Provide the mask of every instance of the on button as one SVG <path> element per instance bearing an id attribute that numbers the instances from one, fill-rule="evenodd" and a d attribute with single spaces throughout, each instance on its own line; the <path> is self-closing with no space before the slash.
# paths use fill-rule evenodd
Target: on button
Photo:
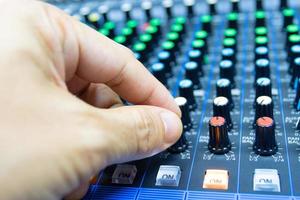
<path id="1" fill-rule="evenodd" d="M 228 189 L 228 183 L 229 175 L 227 170 L 209 169 L 207 170 L 206 170 L 204 179 L 203 184 L 203 188 L 209 189 L 213 189 L 226 190 Z"/>

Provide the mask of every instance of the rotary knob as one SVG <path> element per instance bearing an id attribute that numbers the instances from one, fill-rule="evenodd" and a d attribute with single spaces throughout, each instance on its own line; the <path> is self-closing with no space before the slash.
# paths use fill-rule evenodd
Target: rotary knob
<path id="1" fill-rule="evenodd" d="M 179 82 L 179 95 L 186 98 L 188 103 L 189 108 L 190 110 L 194 110 L 196 107 L 196 103 L 193 91 L 193 84 L 191 80 L 187 79 L 184 79 Z"/>
<path id="2" fill-rule="evenodd" d="M 147 19 L 149 20 L 151 17 L 152 2 L 150 0 L 146 0 L 141 3 L 141 7 L 144 11 Z"/>
<path id="3" fill-rule="evenodd" d="M 167 17 L 171 18 L 172 16 L 172 10 L 173 4 L 173 0 L 164 0 L 162 4 L 164 5 L 162 6 L 166 9 L 165 10 Z"/>
<path id="4" fill-rule="evenodd" d="M 257 154 L 263 156 L 268 156 L 273 155 L 277 152 L 278 148 L 275 136 L 275 124 L 272 118 L 268 117 L 260 117 L 262 118 L 258 118 L 256 122 L 255 139 L 253 146 L 253 151 Z"/>
<path id="5" fill-rule="evenodd" d="M 230 80 L 226 79 L 219 79 L 216 84 L 216 96 L 223 96 L 227 98 L 229 102 L 230 106 L 230 109 L 233 109 L 234 107 L 234 103 L 232 98 L 231 85 Z"/>
<path id="6" fill-rule="evenodd" d="M 269 78 L 265 77 L 261 77 L 256 80 L 255 88 L 256 86 L 256 97 L 255 99 L 260 96 L 267 96 L 272 97 L 272 89 L 271 80 Z"/>
<path id="7" fill-rule="evenodd" d="M 290 86 L 294 89 L 296 88 L 297 84 L 297 79 L 300 78 L 300 57 L 295 58 L 293 61 L 290 62 L 293 62 L 293 68 L 292 66 L 293 71 L 290 83 Z"/>
<path id="8" fill-rule="evenodd" d="M 153 74 L 163 85 L 167 86 L 167 81 L 165 67 L 163 63 L 157 62 L 159 63 L 155 63 L 151 66 L 151 70 Z"/>
<path id="9" fill-rule="evenodd" d="M 223 117 L 226 121 L 226 123 L 228 130 L 231 130 L 233 126 L 233 125 L 230 114 L 229 102 L 227 98 L 222 96 L 218 96 L 220 97 L 216 97 L 213 101 L 213 116 L 219 116 Z"/>
<path id="10" fill-rule="evenodd" d="M 300 109 L 300 80 L 298 77 L 295 82 L 296 82 L 296 96 L 294 102 L 294 107 L 298 112 Z"/>
<path id="11" fill-rule="evenodd" d="M 273 114 L 273 109 L 274 107 L 273 102 L 271 97 L 267 96 L 259 96 L 256 100 L 255 112 L 255 116 L 254 123 L 255 124 L 257 120 L 258 119 L 262 117 L 269 117 L 273 119 L 274 119 Z"/>
<path id="12" fill-rule="evenodd" d="M 201 87 L 201 83 L 199 79 L 199 75 L 198 75 L 201 70 L 199 68 L 198 64 L 195 62 L 187 62 L 184 67 L 185 67 L 185 74 L 188 79 L 192 80 L 193 84 L 195 89 L 200 89 Z"/>
<path id="13" fill-rule="evenodd" d="M 265 59 L 258 59 L 257 61 L 256 59 L 255 66 L 255 80 L 256 80 L 261 77 L 268 77 L 269 79 L 270 75 L 270 64 L 269 60 Z"/>
<path id="14" fill-rule="evenodd" d="M 220 70 L 220 78 L 225 78 L 230 80 L 232 88 L 236 87 L 235 86 L 234 76 L 235 72 L 234 66 L 232 61 L 228 60 L 224 60 L 222 61 L 221 61 L 219 66 Z"/>
<path id="15" fill-rule="evenodd" d="M 222 50 L 222 54 L 221 52 L 222 56 L 222 60 L 229 60 L 233 62 L 234 65 L 236 62 L 236 57 L 235 52 L 233 48 L 225 48 L 223 49 Z"/>
<path id="16" fill-rule="evenodd" d="M 226 125 L 226 121 L 223 117 L 219 116 L 213 116 L 209 121 L 209 138 L 208 147 L 209 151 L 215 154 L 224 154 L 230 151 L 231 149 L 231 143 L 229 139 L 228 132 Z"/>
<path id="17" fill-rule="evenodd" d="M 256 47 L 255 50 L 255 60 L 262 59 L 269 59 L 269 51 L 268 47 L 264 46 L 258 46 L 260 47 Z"/>

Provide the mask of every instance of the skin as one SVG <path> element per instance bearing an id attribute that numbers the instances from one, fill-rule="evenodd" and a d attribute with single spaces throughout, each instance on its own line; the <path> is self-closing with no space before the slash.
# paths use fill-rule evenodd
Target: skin
<path id="1" fill-rule="evenodd" d="M 1 160 L 0 177 L 0 198 L 8 200 L 13 199 L 39 199 L 48 200 L 65 198 L 70 199 L 80 199 L 86 192 L 90 178 L 109 165 L 147 157 L 157 153 L 169 147 L 179 138 L 182 131 L 182 127 L 180 119 L 181 113 L 167 89 L 154 78 L 141 63 L 136 60 L 130 50 L 114 42 L 68 16 L 58 9 L 39 1 L 25 0 L 0 0 L 0 22 L 1 26 L 0 39 L 0 128 L 0 156 Z M 120 96 L 136 105 L 137 106 L 122 106 Z"/>

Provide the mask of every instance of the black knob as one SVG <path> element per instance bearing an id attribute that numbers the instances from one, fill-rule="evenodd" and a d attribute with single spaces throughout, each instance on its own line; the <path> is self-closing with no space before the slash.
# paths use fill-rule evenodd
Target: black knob
<path id="1" fill-rule="evenodd" d="M 256 10 L 263 10 L 263 0 L 256 0 Z"/>
<path id="2" fill-rule="evenodd" d="M 227 98 L 222 96 L 218 96 L 220 97 L 216 97 L 213 102 L 213 116 L 221 116 L 225 118 L 228 130 L 232 129 L 233 126 L 230 114 L 229 102 Z"/>
<path id="3" fill-rule="evenodd" d="M 300 45 L 294 45 L 290 48 L 288 62 L 289 60 L 289 66 L 288 73 L 292 75 L 293 73 L 293 69 L 295 65 L 295 64 L 294 60 L 298 57 L 300 57 Z"/>
<path id="4" fill-rule="evenodd" d="M 209 6 L 209 11 L 210 15 L 214 15 L 218 12 L 216 10 L 216 6 L 217 0 L 207 0 L 207 2 Z"/>
<path id="5" fill-rule="evenodd" d="M 296 94 L 294 102 L 294 107 L 298 112 L 300 109 L 300 81 L 299 77 L 295 80 L 296 84 L 296 88 L 295 86 L 296 90 Z"/>
<path id="6" fill-rule="evenodd" d="M 300 78 L 300 57 L 298 57 L 291 61 L 293 63 L 292 66 L 292 70 L 293 70 L 291 79 L 290 84 L 291 88 L 295 89 L 297 85 L 297 81 L 299 81 L 296 79 Z"/>
<path id="7" fill-rule="evenodd" d="M 188 79 L 184 79 L 179 82 L 179 95 L 186 98 L 188 103 L 189 107 L 190 110 L 194 110 L 196 107 L 196 101 L 195 101 L 193 85 L 192 81 Z"/>
<path id="8" fill-rule="evenodd" d="M 231 149 L 231 143 L 229 139 L 228 132 L 226 125 L 226 121 L 223 117 L 219 116 L 213 116 L 209 121 L 209 137 L 208 148 L 211 153 L 218 154 L 223 154 L 228 153 Z"/>
<path id="9" fill-rule="evenodd" d="M 202 69 L 203 57 L 203 55 L 201 51 L 199 50 L 191 50 L 188 52 L 189 60 L 197 63 L 200 67 L 199 71 L 200 69 L 199 74 L 200 76 L 204 76 L 204 73 Z"/>
<path id="10" fill-rule="evenodd" d="M 233 109 L 234 107 L 234 103 L 232 98 L 231 85 L 230 80 L 226 79 L 219 79 L 216 84 L 216 96 L 223 96 L 227 98 L 229 102 L 230 106 L 230 109 Z"/>
<path id="11" fill-rule="evenodd" d="M 289 8 L 287 8 L 282 11 L 283 13 L 283 18 L 284 22 L 283 27 L 284 31 L 287 27 L 287 26 L 293 24 L 294 18 L 294 14 L 295 16 L 294 10 Z"/>
<path id="12" fill-rule="evenodd" d="M 163 63 L 165 68 L 167 78 L 168 77 L 172 76 L 171 75 L 172 69 L 172 65 L 171 61 L 172 61 L 170 53 L 167 51 L 160 51 L 158 54 L 158 58 L 159 62 Z"/>
<path id="13" fill-rule="evenodd" d="M 282 10 L 288 7 L 288 3 L 287 0 L 280 0 L 280 9 Z"/>
<path id="14" fill-rule="evenodd" d="M 220 78 L 225 78 L 230 80 L 232 88 L 236 87 L 235 86 L 235 79 L 234 81 L 235 69 L 233 63 L 231 60 L 224 60 L 222 61 L 221 61 L 219 66 L 220 70 Z"/>
<path id="15" fill-rule="evenodd" d="M 185 132 L 189 130 L 191 127 L 192 126 L 189 114 L 187 101 L 186 98 L 182 97 L 178 97 L 174 99 L 176 100 L 175 101 L 180 108 L 182 113 L 182 118 L 183 128 L 183 132 L 181 136 L 177 142 L 171 146 L 168 150 L 173 153 L 179 153 L 183 152 L 187 149 L 188 145 L 187 138 L 186 140 Z"/>
<path id="16" fill-rule="evenodd" d="M 199 74 L 201 70 L 199 68 L 198 64 L 195 62 L 192 61 L 185 63 L 184 67 L 185 69 L 185 74 L 186 78 L 190 79 L 191 80 L 192 80 L 194 87 L 194 89 L 200 89 L 201 87 L 201 83 L 199 79 Z"/>
<path id="17" fill-rule="evenodd" d="M 231 0 L 232 7 L 232 11 L 235 12 L 239 12 L 239 0 Z"/>
<path id="18" fill-rule="evenodd" d="M 164 0 L 163 2 L 163 6 L 165 9 L 167 17 L 171 18 L 172 16 L 172 10 L 173 4 L 173 0 Z"/>
<path id="19" fill-rule="evenodd" d="M 194 9 L 193 8 L 195 4 L 194 0 L 186 0 L 184 1 L 186 8 L 187 12 L 187 16 L 192 17 L 194 14 Z"/>
<path id="20" fill-rule="evenodd" d="M 131 19 L 131 14 L 130 13 L 132 9 L 132 5 L 129 3 L 125 3 L 121 5 L 121 9 L 124 13 L 127 20 Z"/>
<path id="21" fill-rule="evenodd" d="M 235 52 L 233 48 L 223 48 L 221 53 L 222 55 L 222 60 L 229 60 L 233 62 L 233 64 L 236 64 L 236 56 Z"/>
<path id="22" fill-rule="evenodd" d="M 208 33 L 212 33 L 211 32 L 212 26 L 211 28 L 212 20 L 213 20 L 211 15 L 204 15 L 201 17 L 202 29 Z"/>
<path id="23" fill-rule="evenodd" d="M 255 66 L 255 80 L 256 80 L 261 77 L 266 77 L 270 78 L 270 64 L 269 60 L 265 59 L 258 59 L 257 61 L 256 59 Z"/>
<path id="24" fill-rule="evenodd" d="M 258 46 L 260 47 L 256 47 L 255 50 L 255 60 L 262 59 L 269 59 L 269 51 L 268 47 L 264 46 Z"/>
<path id="25" fill-rule="evenodd" d="M 98 12 L 101 13 L 99 14 L 103 16 L 104 21 L 108 21 L 108 17 L 109 7 L 106 5 L 102 5 L 98 7 Z"/>
<path id="26" fill-rule="evenodd" d="M 256 95 L 255 99 L 260 96 L 267 96 L 272 97 L 272 87 L 271 80 L 269 78 L 265 77 L 261 77 L 256 80 L 255 88 L 256 86 Z"/>
<path id="27" fill-rule="evenodd" d="M 255 17 L 255 25 L 256 29 L 258 27 L 266 27 L 265 12 L 261 10 L 257 11 L 256 10 Z"/>
<path id="28" fill-rule="evenodd" d="M 258 118 L 265 117 L 269 117 L 273 119 L 274 119 L 273 114 L 273 107 L 274 109 L 272 98 L 268 96 L 259 96 L 256 100 L 255 112 L 255 116 L 254 123 L 255 124 Z"/>
<path id="29" fill-rule="evenodd" d="M 260 117 L 262 118 L 258 118 L 256 122 L 255 139 L 253 146 L 253 151 L 257 154 L 263 156 L 268 156 L 273 155 L 277 152 L 278 148 L 275 136 L 275 124 L 272 118 L 268 117 Z"/>
<path id="30" fill-rule="evenodd" d="M 153 74 L 163 85 L 167 86 L 167 80 L 166 76 L 165 67 L 163 63 L 159 62 L 156 63 L 155 63 L 151 66 L 151 70 Z"/>
<path id="31" fill-rule="evenodd" d="M 141 7 L 144 11 L 147 19 L 149 20 L 151 17 L 152 2 L 148 0 L 144 1 L 143 1 L 141 5 Z"/>

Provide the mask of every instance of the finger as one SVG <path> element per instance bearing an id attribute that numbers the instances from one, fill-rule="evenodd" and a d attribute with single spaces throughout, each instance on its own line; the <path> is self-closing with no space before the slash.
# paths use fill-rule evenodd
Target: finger
<path id="1" fill-rule="evenodd" d="M 77 76 L 74 76 L 73 78 L 66 83 L 69 91 L 73 94 L 78 95 L 80 94 L 89 87 L 90 83 L 87 81 L 82 79 Z"/>
<path id="2" fill-rule="evenodd" d="M 127 162 L 127 161 L 139 159 L 151 156 L 164 150 L 177 141 L 181 134 L 182 130 L 182 125 L 180 119 L 176 114 L 165 109 L 151 106 L 126 106 L 102 111 L 101 114 L 104 117 L 99 117 L 101 124 L 105 125 L 105 129 L 104 133 L 103 142 L 108 145 L 105 151 L 107 163 L 111 164 L 118 162 Z"/>
<path id="3" fill-rule="evenodd" d="M 104 84 L 92 84 L 82 93 L 83 94 L 79 97 L 83 100 L 91 105 L 92 105 L 99 108 L 110 108 L 114 106 L 119 106 L 123 105 L 122 101 L 118 95 L 112 90 L 107 86 Z"/>
<path id="4" fill-rule="evenodd" d="M 90 82 L 101 83 L 105 83 L 123 98 L 135 104 L 147 104 L 166 108 L 180 115 L 180 111 L 173 98 L 165 87 L 149 73 L 147 69 L 137 60 L 135 58 L 132 52 L 123 46 L 116 43 L 104 36 L 82 24 L 77 21 L 56 8 L 47 5 L 45 7 L 55 23 L 61 25 L 57 28 L 61 33 L 61 39 L 64 51 L 64 56 L 66 71 L 66 77 L 73 77 L 69 73 L 74 73 L 81 78 Z"/>
<path id="5" fill-rule="evenodd" d="M 89 183 L 87 182 L 82 184 L 63 199 L 67 200 L 77 200 L 82 199 L 87 192 L 89 187 Z"/>

